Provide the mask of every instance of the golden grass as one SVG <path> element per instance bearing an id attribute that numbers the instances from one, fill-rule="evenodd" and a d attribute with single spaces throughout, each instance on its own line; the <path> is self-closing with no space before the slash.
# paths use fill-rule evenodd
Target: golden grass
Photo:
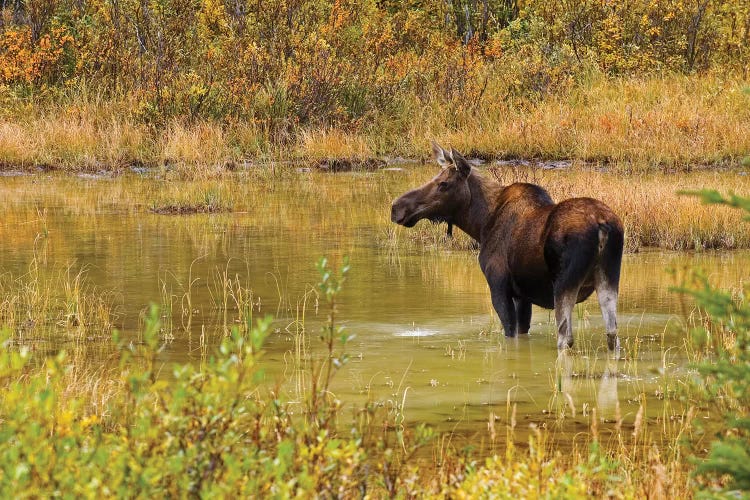
<path id="1" fill-rule="evenodd" d="M 372 158 L 375 154 L 364 136 L 334 129 L 314 131 L 306 131 L 301 134 L 298 149 L 298 156 L 311 160 L 320 160 L 328 158 L 343 158 L 357 160 Z"/>
<path id="2" fill-rule="evenodd" d="M 727 160 L 737 160 L 750 153 L 750 95 L 743 90 L 747 82 L 715 76 L 672 76 L 666 77 L 610 79 L 599 76 L 565 94 L 549 96 L 535 104 L 516 109 L 498 94 L 485 97 L 485 106 L 475 114 L 458 118 L 458 126 L 449 126 L 438 109 L 426 108 L 413 122 L 408 135 L 413 148 L 428 142 L 435 137 L 462 150 L 509 157 L 571 158 L 589 160 L 629 161 L 642 168 L 657 165 L 711 164 Z"/>
<path id="3" fill-rule="evenodd" d="M 545 170 L 504 166 L 491 168 L 483 175 L 493 175 L 504 185 L 519 181 L 536 183 L 547 189 L 555 200 L 560 201 L 566 198 L 584 196 L 600 199 L 610 206 L 622 219 L 626 229 L 626 252 L 635 252 L 645 247 L 657 247 L 672 250 L 693 250 L 750 248 L 750 226 L 742 221 L 742 213 L 727 207 L 702 205 L 697 198 L 679 194 L 680 191 L 710 189 L 750 196 L 750 177 L 733 172 L 642 173 L 626 175 L 573 168 L 569 170 Z M 385 235 L 385 245 L 395 248 L 402 244 L 424 248 L 444 249 L 448 245 L 455 249 L 471 248 L 471 241 L 458 230 L 454 230 L 454 241 L 445 241 L 445 226 L 422 223 L 413 229 L 393 228 Z M 415 178 L 411 188 L 427 181 L 431 172 L 424 171 L 420 179 Z M 616 165 L 613 170 L 620 170 Z"/>
<path id="4" fill-rule="evenodd" d="M 260 125 L 248 122 L 186 121 L 178 118 L 153 129 L 138 118 L 137 105 L 125 99 L 108 101 L 72 96 L 54 105 L 14 102 L 0 117 L 0 162 L 13 168 L 40 165 L 73 170 L 114 169 L 130 164 L 169 165 L 190 177 L 205 177 L 235 163 L 270 159 L 315 161 L 332 158 L 364 161 L 380 155 L 426 158 L 431 139 L 483 156 L 565 158 L 613 162 L 629 170 L 651 170 L 655 167 L 690 167 L 695 165 L 740 164 L 750 153 L 750 95 L 747 81 L 722 75 L 609 78 L 597 74 L 567 90 L 535 100 L 515 100 L 507 96 L 507 84 L 500 77 L 491 75 L 479 106 L 467 106 L 414 95 L 403 98 L 400 107 L 389 114 L 383 113 L 358 127 L 345 129 L 327 126 L 317 129 L 295 128 L 278 143 Z"/>
<path id="5" fill-rule="evenodd" d="M 27 274 L 18 278 L 5 274 L 0 282 L 0 322 L 5 327 L 11 328 L 15 333 L 15 340 L 22 342 L 28 339 L 74 339 L 79 340 L 108 339 L 117 316 L 114 311 L 112 294 L 98 290 L 87 282 L 84 271 L 73 274 L 70 269 L 53 271 L 49 277 L 40 272 L 38 262 L 34 259 Z"/>
<path id="6" fill-rule="evenodd" d="M 41 114 L 30 113 L 14 115 L 14 119 L 0 122 L 0 162 L 7 166 L 24 168 L 39 166 L 77 170 L 111 170 L 130 164 L 148 161 L 151 156 L 152 145 L 147 129 L 133 121 L 122 116 L 116 107 L 80 104 L 56 107 Z"/>
<path id="7" fill-rule="evenodd" d="M 192 165 L 222 166 L 233 157 L 224 130 L 218 125 L 207 123 L 201 123 L 191 126 L 176 122 L 170 125 L 162 137 L 158 148 L 160 152 L 160 162 L 165 163 L 172 163 Z"/>

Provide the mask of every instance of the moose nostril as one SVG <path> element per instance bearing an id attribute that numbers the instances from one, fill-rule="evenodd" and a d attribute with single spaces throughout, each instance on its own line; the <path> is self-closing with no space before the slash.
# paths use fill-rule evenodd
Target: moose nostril
<path id="1" fill-rule="evenodd" d="M 393 206 L 392 204 L 391 215 L 391 221 L 397 223 L 398 223 L 402 222 L 405 217 L 404 211 L 399 209 L 399 207 L 398 207 L 394 204 Z"/>

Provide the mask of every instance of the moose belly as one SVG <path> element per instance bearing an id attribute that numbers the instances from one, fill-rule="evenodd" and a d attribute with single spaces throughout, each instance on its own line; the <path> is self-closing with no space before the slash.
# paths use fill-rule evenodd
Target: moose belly
<path id="1" fill-rule="evenodd" d="M 513 284 L 513 291 L 516 296 L 527 300 L 538 306 L 549 309 L 554 308 L 553 286 L 551 281 L 547 276 L 536 276 L 526 275 L 522 276 L 514 277 Z"/>
<path id="2" fill-rule="evenodd" d="M 553 283 L 547 276 L 526 276 L 525 279 L 513 279 L 513 290 L 515 295 L 519 297 L 530 301 L 535 305 L 548 309 L 554 309 Z M 581 287 L 578 294 L 576 302 L 578 303 L 584 301 L 593 293 L 594 289 L 593 283 L 586 282 Z"/>
<path id="3" fill-rule="evenodd" d="M 593 293 L 594 289 L 595 289 L 593 284 L 589 285 L 588 284 L 584 284 L 580 289 L 578 294 L 577 301 L 575 302 L 579 303 L 585 300 Z"/>

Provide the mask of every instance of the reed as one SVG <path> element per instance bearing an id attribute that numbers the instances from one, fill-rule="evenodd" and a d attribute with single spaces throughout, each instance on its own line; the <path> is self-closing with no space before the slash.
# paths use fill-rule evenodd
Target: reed
<path id="1" fill-rule="evenodd" d="M 109 339 L 117 317 L 113 294 L 91 285 L 85 277 L 85 269 L 76 271 L 70 267 L 64 268 L 40 269 L 37 260 L 33 259 L 26 274 L 14 277 L 7 272 L 0 280 L 0 322 L 13 332 L 13 341 L 20 343 L 28 341 L 34 342 L 67 341 L 87 341 Z"/>

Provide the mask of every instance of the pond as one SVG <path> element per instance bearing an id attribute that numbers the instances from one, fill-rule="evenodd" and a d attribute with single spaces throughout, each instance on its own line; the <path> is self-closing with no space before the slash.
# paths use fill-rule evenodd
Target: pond
<path id="1" fill-rule="evenodd" d="M 629 426 L 642 405 L 656 430 L 684 417 L 688 405 L 680 400 L 678 388 L 692 376 L 688 360 L 686 321 L 693 311 L 689 302 L 669 288 L 682 283 L 692 268 L 702 268 L 716 286 L 739 288 L 750 263 L 750 252 L 672 253 L 649 251 L 624 256 L 618 320 L 626 359 L 608 362 L 601 318 L 595 296 L 576 307 L 574 333 L 577 347 L 570 357 L 558 359 L 553 314 L 535 307 L 530 335 L 504 339 L 474 250 L 443 239 L 444 228 L 423 222 L 411 231 L 389 223 L 390 200 L 431 175 L 422 167 L 412 166 L 399 170 L 368 173 L 251 175 L 199 182 L 144 178 L 131 174 L 118 177 L 54 175 L 3 177 L 0 181 L 3 226 L 0 230 L 0 260 L 6 282 L 31 275 L 82 274 L 92 293 L 105 295 L 116 311 L 114 324 L 126 336 L 136 337 L 144 311 L 151 302 L 162 304 L 172 326 L 161 358 L 166 363 L 196 361 L 214 349 L 229 326 L 237 321 L 243 304 L 251 305 L 254 316 L 270 314 L 276 317 L 263 360 L 267 385 L 279 388 L 286 400 L 299 401 L 311 364 L 325 352 L 317 336 L 327 314 L 312 290 L 319 278 L 314 263 L 324 255 L 336 266 L 348 255 L 352 266 L 340 299 L 338 317 L 353 339 L 346 345 L 351 361 L 337 374 L 331 391 L 353 411 L 369 401 L 389 414 L 392 424 L 427 422 L 442 431 L 453 431 L 457 440 L 490 442 L 491 427 L 515 422 L 522 436 L 529 423 L 549 428 L 560 443 L 570 442 L 589 427 L 593 407 L 605 426 L 621 419 Z M 202 203 L 207 200 L 232 209 L 228 212 L 169 215 L 154 213 L 160 205 Z M 65 338 L 30 336 L 51 351 L 66 345 Z M 92 355 L 90 363 L 105 362 Z"/>

